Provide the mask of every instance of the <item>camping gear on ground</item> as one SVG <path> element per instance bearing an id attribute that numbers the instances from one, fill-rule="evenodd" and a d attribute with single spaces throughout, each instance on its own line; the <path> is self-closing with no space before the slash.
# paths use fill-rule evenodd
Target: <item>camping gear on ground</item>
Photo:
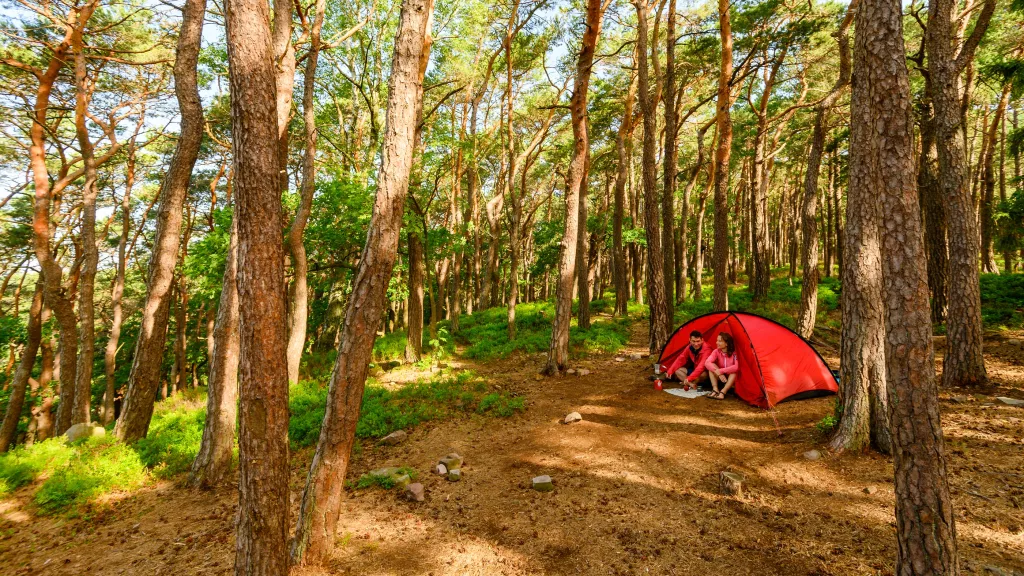
<path id="1" fill-rule="evenodd" d="M 736 352 L 739 356 L 741 369 L 734 386 L 736 395 L 748 403 L 763 408 L 770 408 L 783 401 L 830 395 L 838 392 L 838 383 L 828 365 L 812 345 L 790 329 L 781 324 L 754 314 L 738 312 L 713 312 L 693 319 L 680 326 L 671 336 L 661 352 L 658 363 L 667 367 L 688 344 L 690 331 L 699 330 L 706 342 L 714 342 L 720 332 L 727 332 L 733 336 Z"/>
<path id="2" fill-rule="evenodd" d="M 654 382 L 654 389 L 660 391 L 663 389 L 663 385 L 662 380 L 658 379 L 657 378 Z"/>
<path id="3" fill-rule="evenodd" d="M 687 390 L 683 388 L 670 388 L 664 390 L 665 392 L 681 398 L 694 399 L 708 394 L 708 391 L 695 389 Z"/>

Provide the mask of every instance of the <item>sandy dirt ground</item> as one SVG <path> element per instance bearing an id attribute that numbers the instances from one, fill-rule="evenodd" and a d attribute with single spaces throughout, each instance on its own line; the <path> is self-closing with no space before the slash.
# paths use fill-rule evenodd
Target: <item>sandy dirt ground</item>
<path id="1" fill-rule="evenodd" d="M 425 503 L 406 502 L 396 490 L 347 490 L 336 557 L 325 567 L 293 569 L 295 576 L 352 575 L 701 574 L 818 575 L 893 574 L 895 554 L 892 465 L 877 453 L 829 455 L 814 424 L 831 411 L 832 398 L 785 403 L 776 409 L 781 436 L 769 414 L 735 400 L 683 399 L 653 390 L 647 379 L 652 359 L 616 361 L 614 356 L 594 357 L 575 363 L 589 375 L 537 378 L 544 357 L 538 355 L 488 363 L 452 362 L 452 369 L 470 369 L 497 385 L 527 397 L 527 412 L 509 419 L 471 417 L 416 427 L 404 443 L 391 447 L 368 444 L 353 459 L 350 479 L 380 466 L 412 466 L 427 490 Z M 115 496 L 97 506 L 87 519 L 39 518 L 32 515 L 26 490 L 0 504 L 0 574 L 107 575 L 231 574 L 236 490 L 231 484 L 210 492 L 195 492 L 166 481 L 130 495 Z M 990 335 L 985 346 L 995 387 L 984 391 L 942 390 L 941 401 L 964 574 L 1024 575 L 1024 409 L 998 404 L 994 396 L 1024 397 L 1024 348 L 1009 341 L 1019 335 Z M 438 458 L 453 450 L 464 456 L 463 481 L 452 483 L 429 473 Z M 294 520 L 311 453 L 303 450 L 292 458 L 292 516 Z M 742 499 L 718 494 L 718 476 L 727 469 L 746 477 Z M 531 477 L 543 474 L 554 477 L 555 491 L 541 494 L 528 488 Z M 644 328 L 639 321 L 626 354 L 643 351 Z M 560 419 L 571 410 L 581 412 L 584 421 L 565 426 Z M 823 348 L 824 357 L 836 368 L 836 350 Z M 399 382 L 416 376 L 402 369 L 391 376 Z M 823 458 L 811 462 L 802 453 L 820 449 Z"/>

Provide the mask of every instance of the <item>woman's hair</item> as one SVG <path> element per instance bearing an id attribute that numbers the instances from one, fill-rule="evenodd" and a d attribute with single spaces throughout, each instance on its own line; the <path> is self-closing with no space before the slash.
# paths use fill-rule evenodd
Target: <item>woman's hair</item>
<path id="1" fill-rule="evenodd" d="M 734 339 L 729 333 L 723 332 L 718 335 L 724 342 L 726 345 L 726 353 L 731 355 L 735 352 Z"/>

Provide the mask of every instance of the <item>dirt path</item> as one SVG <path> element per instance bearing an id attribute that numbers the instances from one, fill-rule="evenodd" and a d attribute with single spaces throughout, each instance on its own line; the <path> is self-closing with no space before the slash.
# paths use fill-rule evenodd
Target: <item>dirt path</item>
<path id="1" fill-rule="evenodd" d="M 453 362 L 528 398 L 527 413 L 506 420 L 477 417 L 417 427 L 404 444 L 394 447 L 367 446 L 354 457 L 351 477 L 384 465 L 417 467 L 427 491 L 427 502 L 415 504 L 379 489 L 349 491 L 343 514 L 339 552 L 330 567 L 294 571 L 298 575 L 355 574 L 513 575 L 528 574 L 891 574 L 895 552 L 891 464 L 883 456 L 850 454 L 810 461 L 800 455 L 823 442 L 813 425 L 831 410 L 831 398 L 782 404 L 778 411 L 781 438 L 768 414 L 736 401 L 686 400 L 653 390 L 645 379 L 652 361 L 599 357 L 577 363 L 591 374 L 536 380 L 541 355 L 484 364 Z M 84 520 L 37 519 L 24 512 L 17 498 L 0 507 L 0 574 L 230 574 L 233 551 L 234 486 L 202 494 L 164 484 L 135 495 Z M 965 573 L 1002 574 L 1024 573 L 1024 409 L 992 404 L 989 397 L 951 399 L 944 393 L 943 408 Z M 999 394 L 1024 397 L 1024 360 L 1004 341 L 995 341 L 990 362 L 1004 386 Z M 428 473 L 437 458 L 453 450 L 465 457 L 464 480 L 453 484 Z M 747 477 L 743 500 L 717 494 L 717 475 L 728 468 Z M 293 458 L 293 518 L 310 456 L 308 451 Z M 531 477 L 550 473 L 557 488 L 549 494 L 527 489 Z M 628 352 L 643 352 L 644 329 L 638 322 Z M 558 422 L 569 411 L 579 411 L 585 420 L 569 426 Z"/>

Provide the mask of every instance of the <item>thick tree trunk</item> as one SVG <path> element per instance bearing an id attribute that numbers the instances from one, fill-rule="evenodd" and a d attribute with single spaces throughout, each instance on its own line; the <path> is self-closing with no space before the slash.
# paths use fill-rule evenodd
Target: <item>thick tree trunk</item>
<path id="1" fill-rule="evenodd" d="M 943 384 L 947 386 L 972 386 L 986 383 L 987 377 L 982 350 L 982 328 L 978 262 L 979 252 L 978 229 L 965 165 L 963 123 L 960 107 L 960 73 L 973 58 L 974 47 L 987 27 L 995 1 L 987 0 L 969 41 L 958 53 L 955 44 L 954 22 L 959 16 L 958 2 L 951 0 L 936 0 L 929 3 L 928 25 L 926 35 L 928 66 L 931 82 L 938 156 L 938 187 L 947 207 L 949 256 L 947 347 L 943 368 Z"/>
<path id="2" fill-rule="evenodd" d="M 227 259 L 225 264 L 218 310 L 212 333 L 207 400 L 207 412 L 200 449 L 192 465 L 187 483 L 190 487 L 211 488 L 227 478 L 232 463 L 238 403 L 239 325 L 239 304 L 237 288 L 238 217 L 232 219 Z"/>
<path id="3" fill-rule="evenodd" d="M 614 314 L 618 316 L 626 316 L 629 294 L 629 275 L 626 264 L 625 250 L 622 236 L 624 220 L 626 187 L 630 161 L 630 154 L 633 125 L 633 107 L 636 91 L 635 79 L 631 78 L 624 105 L 624 110 L 617 134 L 616 141 L 617 163 L 614 187 L 613 236 L 612 256 L 613 280 L 616 295 Z"/>
<path id="4" fill-rule="evenodd" d="M 8 402 L 0 430 L 0 453 L 6 452 L 14 443 L 17 430 L 17 426 L 22 414 L 26 397 L 28 383 L 30 379 L 42 338 L 41 323 L 43 294 L 43 286 L 41 282 L 37 281 L 28 317 L 27 338 L 18 367 L 10 384 L 11 393 Z"/>
<path id="5" fill-rule="evenodd" d="M 311 210 L 316 181 L 317 130 L 314 103 L 316 70 L 321 44 L 321 30 L 325 7 L 325 0 L 316 0 L 314 20 L 310 32 L 310 48 L 306 55 L 303 82 L 303 97 L 304 149 L 300 195 L 300 203 L 287 234 L 288 247 L 294 268 L 294 278 L 290 293 L 287 356 L 288 377 L 290 382 L 297 382 L 302 353 L 305 347 L 308 311 L 308 264 L 303 239 L 304 232 Z"/>
<path id="6" fill-rule="evenodd" d="M 886 368 L 894 449 L 897 547 L 896 573 L 902 575 L 959 574 L 954 511 L 948 485 L 937 395 L 926 271 L 920 264 L 925 261 L 918 197 L 914 176 L 910 89 L 905 60 L 901 4 L 895 0 L 862 0 L 857 16 L 855 87 L 851 124 L 873 127 L 868 139 L 863 129 L 851 134 L 851 196 L 876 199 L 884 216 L 876 221 L 885 257 L 882 262 Z"/>
<path id="7" fill-rule="evenodd" d="M 730 109 L 732 103 L 730 83 L 733 70 L 732 35 L 729 11 L 730 5 L 729 0 L 719 0 L 718 4 L 720 36 L 722 47 L 721 64 L 718 85 L 716 112 L 718 139 L 714 185 L 715 220 L 714 269 L 714 298 L 713 305 L 716 310 L 728 310 L 728 284 L 727 271 L 728 249 L 728 195 L 729 165 L 732 141 L 732 125 Z"/>
<path id="8" fill-rule="evenodd" d="M 945 322 L 947 310 L 947 280 L 949 273 L 946 234 L 946 208 L 937 183 L 937 164 L 935 140 L 935 127 L 930 100 L 930 82 L 926 78 L 925 89 L 925 106 L 921 113 L 920 131 L 921 149 L 919 156 L 918 181 L 920 200 L 924 221 L 924 234 L 927 257 L 927 267 L 930 296 L 931 319 L 933 323 Z"/>
<path id="9" fill-rule="evenodd" d="M 590 302 L 589 279 L 589 237 L 586 226 L 588 217 L 587 193 L 588 189 L 589 156 L 585 163 L 584 174 L 580 189 L 578 210 L 579 226 L 575 248 L 577 252 L 576 259 L 577 273 L 576 271 L 578 303 L 577 325 L 580 330 L 590 329 Z"/>
<path id="10" fill-rule="evenodd" d="M 423 329 L 424 267 L 422 242 L 418 233 L 409 228 L 407 232 L 408 242 L 408 264 L 409 268 L 407 309 L 408 313 L 407 344 L 405 350 L 405 361 L 411 363 L 419 361 L 422 353 L 422 335 Z"/>
<path id="11" fill-rule="evenodd" d="M 236 525 L 235 572 L 238 576 L 287 575 L 289 568 L 287 543 L 288 523 L 288 380 L 286 354 L 286 293 L 284 283 L 283 217 L 280 199 L 280 165 L 274 61 L 267 3 L 254 0 L 232 0 L 226 6 L 227 39 L 232 98 L 231 106 L 238 235 L 237 285 L 239 308 L 239 511 Z"/>
<path id="12" fill-rule="evenodd" d="M 366 243 L 356 272 L 350 304 L 347 309 L 341 337 L 341 346 L 331 378 L 324 421 L 305 487 L 291 552 L 294 563 L 320 564 L 329 558 L 334 546 L 344 481 L 356 429 L 370 357 L 396 255 L 405 201 L 413 159 L 415 129 L 422 105 L 422 81 L 429 57 L 431 38 L 429 32 L 433 9 L 431 0 L 404 0 L 395 45 L 389 91 L 379 184 Z"/>
<path id="13" fill-rule="evenodd" d="M 642 181 L 644 193 L 644 216 L 647 262 L 646 281 L 647 299 L 650 312 L 649 347 L 650 352 L 660 351 L 667 340 L 671 329 L 665 293 L 664 258 L 661 243 L 661 228 L 659 220 L 659 201 L 656 186 L 656 152 L 657 128 L 655 103 L 649 79 L 648 46 L 648 18 L 652 7 L 649 0 L 635 0 L 638 17 L 637 44 L 638 64 L 638 85 L 640 105 L 643 117 L 644 134 L 642 168 Z"/>
<path id="14" fill-rule="evenodd" d="M 576 270 L 577 236 L 580 232 L 579 212 L 580 190 L 584 181 L 589 145 L 587 121 L 587 99 L 596 46 L 602 23 L 603 9 L 601 0 L 586 0 L 586 25 L 577 59 L 573 91 L 569 106 L 574 139 L 573 151 L 567 173 L 565 198 L 566 214 L 565 228 L 560 251 L 560 261 L 556 286 L 555 317 L 553 321 L 552 334 L 547 360 L 543 373 L 553 375 L 566 368 L 568 361 L 569 334 L 574 274 Z"/>
<path id="15" fill-rule="evenodd" d="M 142 319 L 123 407 L 113 433 L 121 440 L 130 443 L 146 436 L 152 415 L 156 392 L 159 387 L 170 306 L 170 293 L 178 255 L 183 205 L 203 135 L 203 112 L 198 90 L 197 68 L 206 4 L 205 0 L 187 0 L 183 12 L 182 27 L 178 38 L 174 68 L 175 92 L 181 116 L 179 138 L 160 191 L 160 203 L 147 284 L 147 295 L 142 311 Z"/>

